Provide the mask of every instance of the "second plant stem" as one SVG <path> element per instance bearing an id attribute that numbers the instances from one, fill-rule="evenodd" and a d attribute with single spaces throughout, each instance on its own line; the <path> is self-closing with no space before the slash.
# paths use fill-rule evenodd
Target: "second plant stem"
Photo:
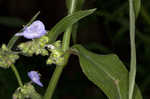
<path id="1" fill-rule="evenodd" d="M 20 86 L 21 87 L 23 87 L 23 84 L 20 76 L 15 66 L 12 64 L 11 67 L 17 79 L 18 83 Z"/>
<path id="2" fill-rule="evenodd" d="M 51 99 L 55 90 L 56 86 L 62 72 L 64 67 L 62 66 L 56 66 L 56 68 L 53 74 L 47 89 L 43 99 Z"/>
<path id="3" fill-rule="evenodd" d="M 135 85 L 136 70 L 136 54 L 135 39 L 135 13 L 133 4 L 133 0 L 129 0 L 129 11 L 130 25 L 130 35 L 131 49 L 131 60 L 130 65 L 129 80 L 129 99 L 132 99 Z"/>
<path id="4" fill-rule="evenodd" d="M 62 66 L 56 66 L 55 70 L 50 81 L 47 89 L 43 99 L 52 99 L 52 97 L 58 82 L 62 72 L 68 60 L 69 55 L 66 55 L 65 60 L 65 64 Z M 62 49 L 65 53 L 69 47 L 70 43 L 71 34 L 72 30 L 72 26 L 68 27 L 70 28 L 67 28 L 64 34 L 62 44 Z M 71 0 L 70 3 L 70 7 L 69 5 L 70 8 L 68 10 L 68 14 L 72 14 L 74 12 L 76 3 L 74 2 L 77 0 Z"/>

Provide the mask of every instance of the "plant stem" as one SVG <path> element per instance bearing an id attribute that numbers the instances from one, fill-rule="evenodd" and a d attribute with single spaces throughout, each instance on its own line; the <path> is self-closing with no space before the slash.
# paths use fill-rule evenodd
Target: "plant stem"
<path id="1" fill-rule="evenodd" d="M 56 66 L 56 68 L 53 74 L 47 89 L 43 99 L 51 99 L 54 92 L 54 91 L 59 79 L 64 67 L 62 66 Z"/>
<path id="2" fill-rule="evenodd" d="M 70 38 L 72 30 L 72 26 L 70 26 L 66 31 L 63 38 L 63 46 L 62 47 L 63 51 L 66 51 L 69 47 L 70 42 Z"/>
<path id="3" fill-rule="evenodd" d="M 17 79 L 18 83 L 20 86 L 21 87 L 23 87 L 23 84 L 20 76 L 15 66 L 14 65 L 13 63 L 11 66 L 11 67 Z"/>
<path id="4" fill-rule="evenodd" d="M 67 55 L 69 54 L 65 55 L 65 61 L 66 61 L 64 65 L 62 66 L 56 66 L 55 70 L 50 81 L 47 89 L 43 99 L 51 99 L 57 85 L 59 79 L 63 70 L 63 69 L 65 66 L 68 60 L 69 55 Z M 71 26 L 68 28 L 67 29 L 63 36 L 62 48 L 64 52 L 69 48 L 70 41 L 72 29 L 72 26 Z M 68 11 L 68 13 L 69 15 L 73 13 L 74 12 L 76 3 L 74 2 L 77 0 L 71 0 L 70 3 L 70 7 Z"/>
<path id="5" fill-rule="evenodd" d="M 66 31 L 63 36 L 63 46 L 62 47 L 65 52 L 69 47 L 71 35 L 72 30 L 72 26 L 70 26 L 70 27 L 66 29 Z M 78 0 L 73 0 L 69 1 L 70 3 L 70 5 L 68 11 L 68 15 L 70 15 L 75 11 L 76 5 L 76 1 Z"/>
<path id="6" fill-rule="evenodd" d="M 15 66 L 14 65 L 13 63 L 11 66 L 11 67 L 13 71 L 14 72 L 18 82 L 21 88 L 23 85 L 23 84 L 21 80 L 20 76 Z M 14 46 L 15 42 L 20 38 L 14 35 L 9 41 L 7 45 L 8 49 L 9 49 L 12 50 L 10 49 Z M 41 12 L 37 12 L 32 18 L 26 25 L 27 26 L 31 24 L 37 17 L 40 13 Z M 22 29 L 19 31 L 20 32 Z"/>
<path id="7" fill-rule="evenodd" d="M 129 14 L 130 22 L 130 35 L 131 49 L 131 58 L 130 65 L 129 80 L 129 99 L 132 99 L 134 88 L 135 84 L 136 70 L 136 54 L 135 39 L 135 13 L 133 4 L 133 0 L 129 0 L 129 8 L 130 16 Z"/>

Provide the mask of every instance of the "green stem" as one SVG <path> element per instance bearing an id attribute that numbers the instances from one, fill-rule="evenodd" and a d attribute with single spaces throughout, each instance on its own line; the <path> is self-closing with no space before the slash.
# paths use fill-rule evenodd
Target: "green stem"
<path id="1" fill-rule="evenodd" d="M 51 99 L 53 94 L 55 90 L 55 88 L 57 84 L 59 79 L 64 67 L 62 66 L 56 66 L 56 68 L 53 74 L 47 89 L 43 99 Z"/>
<path id="2" fill-rule="evenodd" d="M 63 70 L 63 69 L 65 66 L 68 60 L 69 55 L 67 55 L 69 54 L 65 55 L 65 61 L 66 61 L 64 65 L 62 66 L 56 66 L 56 68 L 49 83 L 49 84 L 43 99 L 51 99 L 57 85 L 59 79 Z M 63 41 L 62 44 L 63 42 L 62 48 L 64 51 L 65 52 L 69 47 L 71 35 L 72 30 L 72 26 L 71 26 L 68 28 L 67 29 L 63 36 Z M 68 15 L 72 14 L 75 10 L 75 5 L 76 5 L 75 1 L 77 0 L 71 0 L 70 2 L 70 6 L 68 7 L 70 7 L 68 11 Z"/>
<path id="3" fill-rule="evenodd" d="M 133 4 L 133 0 L 129 0 L 129 8 L 130 16 L 129 14 L 130 20 L 130 35 L 131 49 L 131 61 L 130 65 L 129 80 L 129 99 L 132 99 L 134 88 L 135 84 L 136 70 L 136 54 L 135 39 L 135 13 Z"/>
<path id="4" fill-rule="evenodd" d="M 66 31 L 63 38 L 63 44 L 62 49 L 65 51 L 69 48 L 70 40 L 72 30 L 72 26 L 70 26 Z"/>
<path id="5" fill-rule="evenodd" d="M 13 71 L 14 72 L 20 86 L 21 88 L 23 85 L 23 84 L 21 80 L 20 76 L 15 66 L 12 64 L 11 67 Z M 20 38 L 14 35 L 9 41 L 7 45 L 8 48 L 10 49 L 14 46 L 15 42 Z M 30 25 L 37 17 L 40 13 L 41 12 L 37 12 L 28 23 L 27 25 L 26 23 L 26 26 Z M 22 29 L 19 31 L 20 32 Z"/>
<path id="6" fill-rule="evenodd" d="M 23 87 L 23 84 L 20 76 L 15 66 L 12 64 L 11 67 L 17 79 L 18 83 L 20 86 L 21 87 Z"/>
<path id="7" fill-rule="evenodd" d="M 62 47 L 65 52 L 69 47 L 71 35 L 72 30 L 72 26 L 68 27 L 70 28 L 67 28 L 66 32 L 64 33 L 63 40 L 63 46 Z M 76 5 L 76 1 L 78 0 L 73 0 L 69 1 L 70 3 L 69 10 L 68 11 L 68 15 L 70 15 L 75 11 Z"/>

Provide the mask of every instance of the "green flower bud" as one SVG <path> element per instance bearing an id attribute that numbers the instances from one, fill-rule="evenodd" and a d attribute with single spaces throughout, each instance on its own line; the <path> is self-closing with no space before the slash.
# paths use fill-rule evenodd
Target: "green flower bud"
<path id="1" fill-rule="evenodd" d="M 41 55 L 44 56 L 48 55 L 48 51 L 44 49 L 41 49 Z"/>
<path id="2" fill-rule="evenodd" d="M 57 41 L 53 44 L 56 48 L 61 48 L 61 41 L 59 40 Z"/>
<path id="3" fill-rule="evenodd" d="M 39 38 L 39 41 L 43 43 L 48 43 L 49 41 L 48 37 L 46 36 L 41 36 L 43 37 Z"/>
<path id="4" fill-rule="evenodd" d="M 4 51 L 8 51 L 8 49 L 6 45 L 4 44 L 2 44 L 2 50 Z"/>
<path id="5" fill-rule="evenodd" d="M 54 63 L 52 64 L 62 65 L 64 62 L 64 52 L 60 49 L 56 49 L 51 51 L 53 52 L 50 54 L 50 56 L 47 61 L 47 64 L 51 64 Z"/>
<path id="6" fill-rule="evenodd" d="M 55 62 L 50 58 L 48 58 L 46 62 L 46 64 L 53 64 Z"/>
<path id="7" fill-rule="evenodd" d="M 47 36 L 44 36 L 39 39 L 36 40 L 39 40 L 39 46 L 43 48 L 44 46 L 45 48 L 45 46 L 48 42 L 49 40 Z"/>

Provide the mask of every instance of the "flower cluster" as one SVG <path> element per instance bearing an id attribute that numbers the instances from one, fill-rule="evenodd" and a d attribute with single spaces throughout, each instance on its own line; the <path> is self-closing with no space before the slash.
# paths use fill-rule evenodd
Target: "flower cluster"
<path id="1" fill-rule="evenodd" d="M 18 47 L 22 52 L 23 54 L 28 56 L 32 56 L 33 54 L 38 55 L 40 54 L 44 56 L 49 54 L 48 53 L 48 52 L 45 48 L 45 46 L 48 42 L 48 37 L 46 36 L 42 36 L 41 38 L 35 39 L 34 40 L 19 44 Z"/>
<path id="2" fill-rule="evenodd" d="M 26 84 L 22 87 L 16 88 L 18 89 L 14 92 L 13 96 L 13 99 L 41 99 L 41 97 L 36 91 L 33 86 L 29 83 Z"/>
<path id="3" fill-rule="evenodd" d="M 48 45 L 48 48 L 51 53 L 47 61 L 47 64 L 52 64 L 63 65 L 64 63 L 64 59 L 65 61 L 64 56 L 64 51 L 62 50 L 61 41 L 56 41 L 55 43 Z"/>
<path id="4" fill-rule="evenodd" d="M 6 45 L 4 44 L 3 44 L 0 50 L 0 67 L 5 68 L 9 68 L 11 64 L 14 64 L 15 62 L 19 57 L 16 53 L 8 49 Z"/>

